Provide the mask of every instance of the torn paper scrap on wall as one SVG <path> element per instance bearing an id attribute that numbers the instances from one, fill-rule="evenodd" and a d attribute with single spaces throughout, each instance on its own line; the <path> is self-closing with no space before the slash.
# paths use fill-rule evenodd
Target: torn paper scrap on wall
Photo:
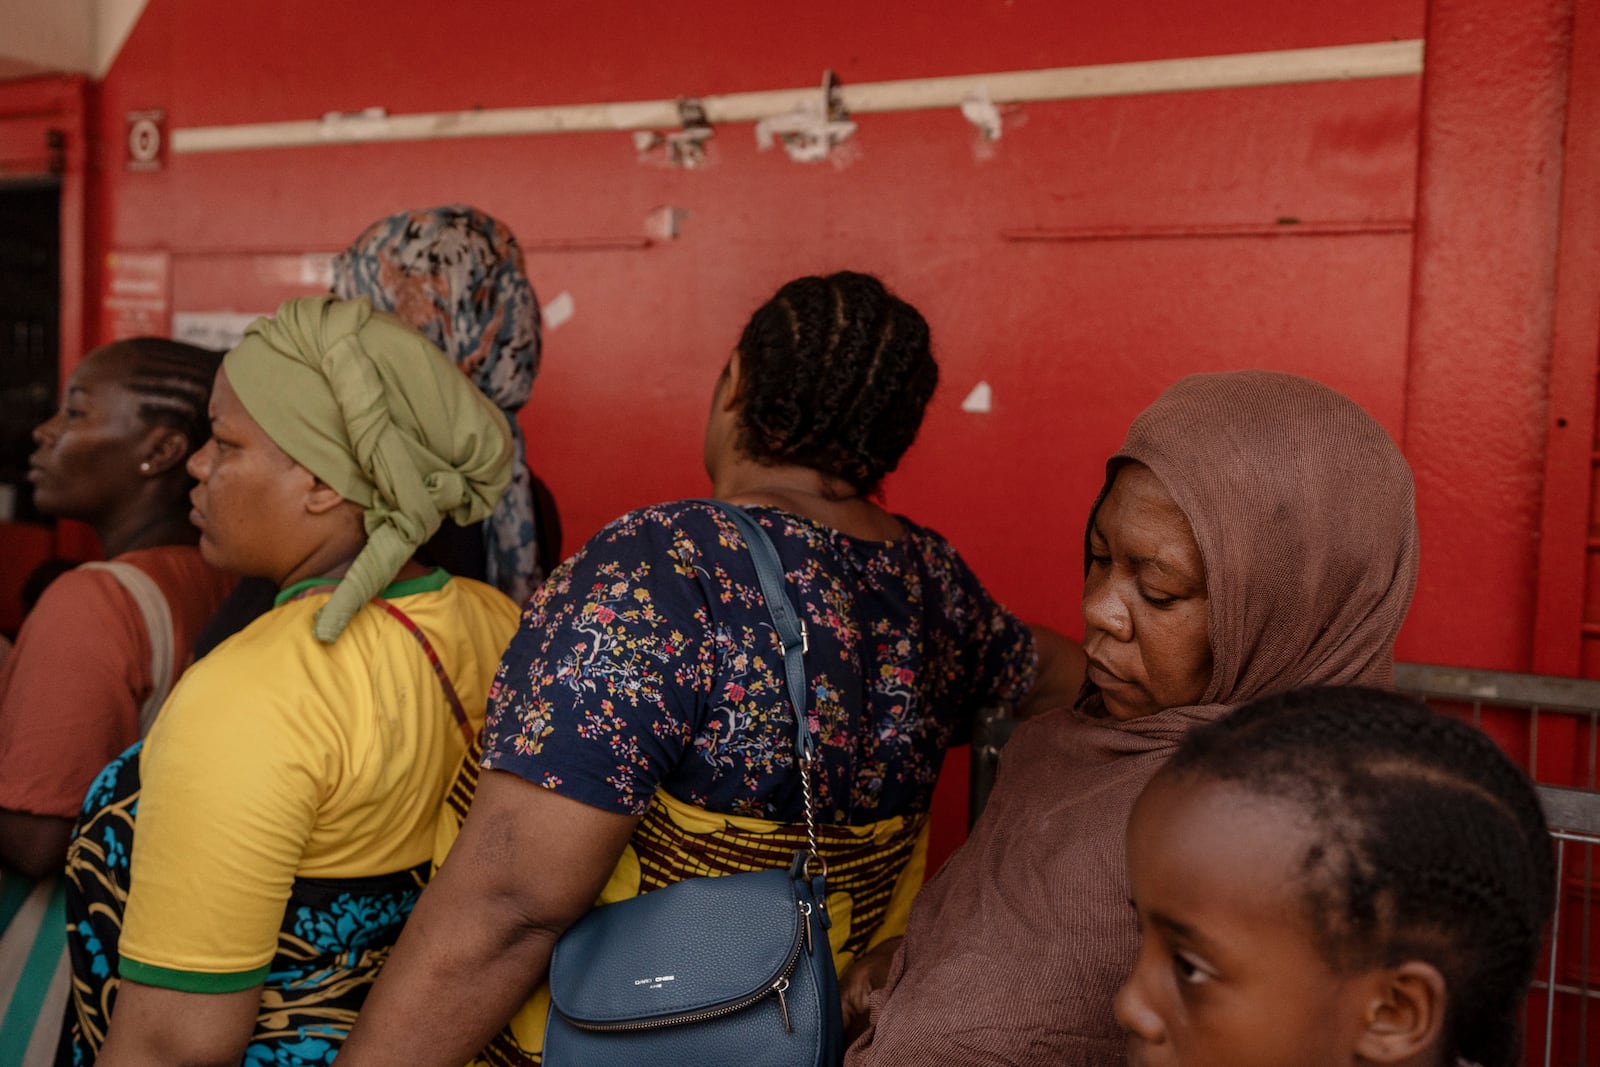
<path id="1" fill-rule="evenodd" d="M 818 95 L 807 98 L 789 113 L 767 117 L 756 124 L 755 130 L 758 146 L 762 150 L 769 150 L 776 141 L 780 141 L 791 159 L 800 162 L 817 162 L 832 157 L 837 165 L 845 161 L 833 151 L 852 137 L 858 127 L 850 119 L 842 99 L 839 80 L 832 69 L 824 72 Z"/>
<path id="2" fill-rule="evenodd" d="M 757 145 L 763 150 L 767 150 L 780 140 L 790 158 L 798 162 L 818 162 L 828 158 L 834 148 L 852 136 L 858 127 L 850 120 L 833 120 L 820 113 L 821 109 L 814 101 L 808 101 L 791 113 L 765 118 L 756 124 Z"/>
<path id="3" fill-rule="evenodd" d="M 707 120 L 703 102 L 694 97 L 679 97 L 676 104 L 682 126 L 680 130 L 661 132 L 640 129 L 632 132 L 632 140 L 641 162 L 650 162 L 683 169 L 696 169 L 712 161 L 707 149 L 715 131 Z"/>
<path id="4" fill-rule="evenodd" d="M 960 405 L 962 411 L 970 413 L 989 413 L 992 409 L 992 388 L 986 381 L 979 381 L 968 394 Z"/>
<path id="5" fill-rule="evenodd" d="M 563 291 L 541 307 L 541 320 L 543 328 L 547 330 L 555 330 L 571 319 L 575 313 L 575 303 L 570 291 Z"/>
<path id="6" fill-rule="evenodd" d="M 657 240 L 673 240 L 679 235 L 682 222 L 689 217 L 690 212 L 670 205 L 660 205 L 652 210 L 645 218 L 644 229 L 647 236 Z"/>
<path id="7" fill-rule="evenodd" d="M 976 127 L 981 137 L 989 141 L 999 141 L 1003 131 L 1003 122 L 1000 110 L 991 99 L 986 87 L 980 85 L 962 100 L 960 109 L 963 116 Z"/>

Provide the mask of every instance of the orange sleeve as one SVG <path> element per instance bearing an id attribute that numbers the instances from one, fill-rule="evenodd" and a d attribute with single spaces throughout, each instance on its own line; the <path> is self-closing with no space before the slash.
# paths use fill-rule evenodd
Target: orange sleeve
<path id="1" fill-rule="evenodd" d="M 23 624 L 15 646 L 0 669 L 0 808 L 32 814 L 75 817 L 90 783 L 104 765 L 138 739 L 138 711 L 150 688 L 149 639 L 134 602 L 109 573 L 77 569 L 53 581 Z"/>

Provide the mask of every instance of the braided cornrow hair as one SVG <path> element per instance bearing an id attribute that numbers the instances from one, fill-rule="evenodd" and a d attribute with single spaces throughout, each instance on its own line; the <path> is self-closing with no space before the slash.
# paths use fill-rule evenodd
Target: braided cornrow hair
<path id="1" fill-rule="evenodd" d="M 1554 853 L 1538 797 L 1525 775 L 1481 732 L 1389 691 L 1348 687 L 1302 689 L 1261 700 L 1189 735 L 1164 773 L 1237 783 L 1253 793 L 1300 803 L 1313 818 L 1320 836 L 1304 857 L 1306 904 L 1329 965 L 1346 972 L 1418 959 L 1438 968 L 1448 987 L 1442 1063 L 1464 1058 L 1487 1067 L 1511 1067 L 1521 1055 L 1521 1008 L 1555 899 Z"/>
<path id="2" fill-rule="evenodd" d="M 847 481 L 862 495 L 870 494 L 896 466 L 915 438 L 938 378 L 925 320 L 915 308 L 889 293 L 875 276 L 843 271 L 826 277 L 806 276 L 787 283 L 748 321 L 739 343 L 741 374 L 739 450 L 757 462 L 799 464 Z"/>
<path id="3" fill-rule="evenodd" d="M 109 346 L 123 349 L 130 357 L 126 388 L 139 397 L 139 416 L 148 423 L 165 426 L 186 435 L 189 456 L 203 446 L 210 436 L 208 405 L 212 386 L 221 363 L 222 353 L 182 342 L 156 337 L 135 337 L 114 342 Z"/>

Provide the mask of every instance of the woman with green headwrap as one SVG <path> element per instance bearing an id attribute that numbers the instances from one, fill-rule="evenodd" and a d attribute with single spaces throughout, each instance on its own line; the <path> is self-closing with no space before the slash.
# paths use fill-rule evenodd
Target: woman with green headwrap
<path id="1" fill-rule="evenodd" d="M 69 856 L 68 916 L 74 979 L 62 1061 L 107 1065 L 194 1063 L 303 1064 L 330 1063 L 423 885 L 442 795 L 481 721 L 491 677 L 518 620 L 513 602 L 487 585 L 422 568 L 411 554 L 446 519 L 473 523 L 491 512 L 510 477 L 511 444 L 505 418 L 441 353 L 417 333 L 366 303 L 323 296 L 287 301 L 273 318 L 258 320 L 224 360 L 211 400 L 212 441 L 190 461 L 201 552 L 209 562 L 235 573 L 268 577 L 281 589 L 276 607 L 216 649 L 180 679 L 146 741 L 111 764 L 91 788 Z"/>

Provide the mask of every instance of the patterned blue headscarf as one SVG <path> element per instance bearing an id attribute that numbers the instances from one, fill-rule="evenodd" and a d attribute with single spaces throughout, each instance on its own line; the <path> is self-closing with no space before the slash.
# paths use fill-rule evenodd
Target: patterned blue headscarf
<path id="1" fill-rule="evenodd" d="M 487 580 L 521 603 L 544 579 L 538 565 L 534 503 L 523 438 L 515 416 L 529 397 L 540 359 L 540 312 L 535 294 L 526 274 L 523 254 L 510 228 L 488 215 L 465 205 L 401 212 L 371 224 L 333 263 L 333 290 L 340 298 L 368 297 L 376 308 L 391 312 L 423 334 L 447 354 L 488 398 L 507 414 L 515 443 L 512 481 L 487 523 Z"/>

